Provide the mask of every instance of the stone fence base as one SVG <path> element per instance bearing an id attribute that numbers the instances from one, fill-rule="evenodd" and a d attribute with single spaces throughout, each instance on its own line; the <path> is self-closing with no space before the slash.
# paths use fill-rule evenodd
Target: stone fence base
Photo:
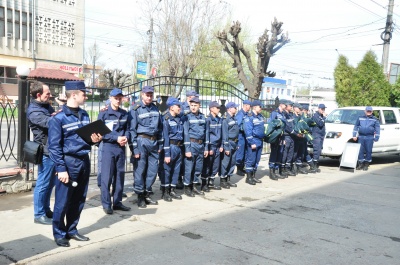
<path id="1" fill-rule="evenodd" d="M 32 182 L 26 179 L 26 171 L 25 169 L 17 168 L 6 168 L 4 169 L 0 169 L 0 193 L 15 193 L 31 191 L 32 189 Z"/>

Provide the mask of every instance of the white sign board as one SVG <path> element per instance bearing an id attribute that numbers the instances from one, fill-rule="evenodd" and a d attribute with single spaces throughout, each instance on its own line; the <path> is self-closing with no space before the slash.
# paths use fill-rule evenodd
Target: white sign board
<path id="1" fill-rule="evenodd" d="M 357 143 L 346 143 L 346 145 L 343 153 L 341 158 L 340 167 L 356 168 L 357 164 L 358 157 L 361 144 Z"/>

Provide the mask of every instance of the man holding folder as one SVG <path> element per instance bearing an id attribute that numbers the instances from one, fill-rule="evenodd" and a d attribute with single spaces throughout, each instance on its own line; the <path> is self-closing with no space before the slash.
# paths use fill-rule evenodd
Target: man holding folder
<path id="1" fill-rule="evenodd" d="M 89 117 L 87 112 L 79 107 L 87 100 L 85 84 L 80 81 L 67 81 L 65 84 L 67 103 L 63 106 L 62 111 L 53 117 L 49 123 L 49 135 L 48 140 L 50 157 L 55 164 L 55 168 L 57 176 L 56 180 L 54 213 L 53 216 L 53 233 L 56 244 L 63 247 L 70 247 L 69 240 L 70 238 L 80 241 L 88 241 L 89 238 L 78 233 L 77 227 L 87 194 L 90 171 L 90 162 L 88 154 L 92 146 L 75 133 L 77 129 L 89 124 Z M 101 142 L 102 136 L 97 133 L 91 133 L 91 143 Z"/>

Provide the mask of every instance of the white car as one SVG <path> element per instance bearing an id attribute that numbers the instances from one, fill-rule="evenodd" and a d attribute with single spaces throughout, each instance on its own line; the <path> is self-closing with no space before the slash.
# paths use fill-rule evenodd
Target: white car
<path id="1" fill-rule="evenodd" d="M 347 142 L 353 142 L 352 135 L 355 123 L 360 116 L 364 115 L 365 106 L 363 107 L 348 107 L 338 108 L 332 111 L 327 117 L 325 122 L 326 132 L 321 155 L 326 157 L 339 158 L 343 152 Z M 400 153 L 400 109 L 391 107 L 373 107 L 373 115 L 377 117 L 380 123 L 380 136 L 379 141 L 374 143 L 373 148 L 373 154 L 395 154 Z"/>

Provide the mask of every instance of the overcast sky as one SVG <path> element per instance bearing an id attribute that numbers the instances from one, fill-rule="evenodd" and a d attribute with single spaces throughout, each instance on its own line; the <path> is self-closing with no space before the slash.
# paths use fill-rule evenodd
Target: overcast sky
<path id="1" fill-rule="evenodd" d="M 379 62 L 381 62 L 383 46 L 380 36 L 385 26 L 389 0 L 253 0 L 220 0 L 233 10 L 232 18 L 239 21 L 251 30 L 250 36 L 255 42 L 265 28 L 270 29 L 270 24 L 274 17 L 283 22 L 284 31 L 289 33 L 290 43 L 283 47 L 271 60 L 268 70 L 277 71 L 277 76 L 290 75 L 300 83 L 313 86 L 333 86 L 333 71 L 337 61 L 339 52 L 348 58 L 351 65 L 356 66 L 368 50 L 373 50 L 376 54 Z M 108 5 L 99 5 L 99 1 L 91 0 L 86 0 L 86 46 L 92 45 L 95 38 L 103 54 L 102 59 L 108 68 L 120 68 L 130 72 L 134 61 L 133 55 L 134 51 L 139 49 L 148 38 L 145 33 L 149 27 L 144 21 L 148 21 L 140 11 L 139 1 L 125 0 L 112 0 L 112 8 Z M 399 1 L 395 1 L 393 19 L 395 26 L 390 46 L 389 63 L 400 63 L 400 27 L 395 23 L 400 21 L 400 14 Z M 155 4 L 159 1 L 154 0 Z"/>

